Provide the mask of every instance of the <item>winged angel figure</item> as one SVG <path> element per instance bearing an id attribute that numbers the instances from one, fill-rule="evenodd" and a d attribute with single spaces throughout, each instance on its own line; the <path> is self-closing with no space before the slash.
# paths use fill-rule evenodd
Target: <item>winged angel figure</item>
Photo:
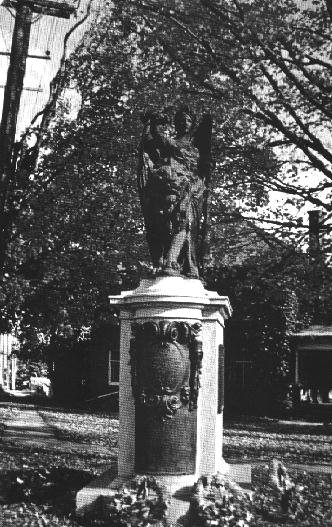
<path id="1" fill-rule="evenodd" d="M 170 135 L 164 128 L 169 124 L 167 116 L 149 111 L 142 116 L 144 127 L 139 150 L 138 187 L 145 224 L 147 240 L 154 268 L 157 274 L 175 276 L 182 275 L 193 278 L 199 278 L 198 252 L 202 211 L 205 187 L 210 168 L 210 161 L 212 126 L 212 119 L 210 115 L 205 115 L 197 126 L 187 107 L 181 107 L 174 116 L 174 135 Z"/>

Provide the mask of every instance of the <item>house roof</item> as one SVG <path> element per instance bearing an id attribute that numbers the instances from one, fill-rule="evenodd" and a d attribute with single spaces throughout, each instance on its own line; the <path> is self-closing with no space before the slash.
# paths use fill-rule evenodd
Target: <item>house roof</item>
<path id="1" fill-rule="evenodd" d="M 290 335 L 297 351 L 304 352 L 316 353 L 323 352 L 332 352 L 332 326 L 316 325 L 312 325 L 307 328 L 300 331 L 291 335 Z"/>
<path id="2" fill-rule="evenodd" d="M 299 337 L 297 338 L 306 337 L 332 337 L 332 326 L 316 325 L 312 325 L 307 328 L 295 333 L 292 333 L 291 337 Z"/>

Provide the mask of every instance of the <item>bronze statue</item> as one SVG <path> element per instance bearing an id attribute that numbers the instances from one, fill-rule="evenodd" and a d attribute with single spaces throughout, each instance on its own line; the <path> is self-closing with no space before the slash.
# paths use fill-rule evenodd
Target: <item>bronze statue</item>
<path id="1" fill-rule="evenodd" d="M 187 107 L 182 107 L 176 113 L 174 119 L 174 136 L 162 129 L 170 123 L 167 116 L 146 111 L 142 119 L 144 126 L 139 154 L 138 186 L 145 223 L 147 239 L 153 265 L 157 273 L 165 275 L 183 275 L 195 278 L 199 277 L 198 251 L 200 240 L 200 229 L 204 191 L 210 168 L 212 120 L 210 115 L 205 115 L 199 125 L 195 126 L 195 120 L 191 116 Z"/>

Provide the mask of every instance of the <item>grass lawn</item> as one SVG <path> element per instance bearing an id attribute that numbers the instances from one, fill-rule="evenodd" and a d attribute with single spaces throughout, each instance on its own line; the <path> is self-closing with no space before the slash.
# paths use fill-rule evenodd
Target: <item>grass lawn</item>
<path id="1" fill-rule="evenodd" d="M 332 483 L 331 474 L 306 472 L 302 470 L 289 469 L 288 473 L 294 485 L 294 496 L 291 502 L 289 513 L 287 519 L 280 520 L 280 496 L 268 482 L 268 467 L 262 465 L 254 467 L 252 477 L 252 483 L 254 492 L 253 507 L 253 512 L 256 513 L 256 520 L 253 524 L 254 527 L 275 527 L 281 525 L 285 527 L 291 526 L 312 527 L 316 526 L 325 527 L 332 526 L 332 511 L 331 507 L 332 495 Z"/>
<path id="2" fill-rule="evenodd" d="M 78 443 L 88 443 L 97 447 L 88 451 L 68 447 L 52 449 L 41 444 L 34 446 L 22 446 L 18 444 L 8 444 L 0 440 L 0 527 L 14 526 L 21 527 L 40 527 L 45 526 L 56 527 L 61 526 L 76 527 L 80 525 L 74 517 L 75 498 L 77 490 L 86 484 L 95 476 L 101 473 L 115 461 L 117 451 L 116 447 L 110 448 L 108 453 L 104 448 L 101 453 L 98 448 L 101 444 L 103 434 L 98 434 L 99 430 L 109 431 L 111 425 L 105 416 L 71 411 L 71 412 L 52 410 L 48 411 L 41 407 L 41 413 L 45 412 L 58 422 L 56 426 L 58 436 Z M 10 417 L 15 409 L 15 405 L 0 406 L 0 425 Z M 88 432 L 89 425 L 95 433 L 90 438 Z M 116 432 L 113 432 L 113 444 L 117 443 Z"/>
<path id="3" fill-rule="evenodd" d="M 20 527 L 61 526 L 78 527 L 79 523 L 74 516 L 74 501 L 77 490 L 112 463 L 117 454 L 118 421 L 115 416 L 108 416 L 104 413 L 93 413 L 41 407 L 40 412 L 46 422 L 52 426 L 57 437 L 70 442 L 93 447 L 85 452 L 67 447 L 47 450 L 41 443 L 38 447 L 23 447 L 18 444 L 9 444 L 0 440 L 0 469 L 1 473 L 0 490 L 0 527 L 12 525 Z M 271 420 L 239 420 L 226 422 L 224 438 L 224 455 L 226 459 L 249 462 L 260 462 L 253 465 L 253 486 L 256 491 L 254 506 L 264 510 L 278 507 L 275 497 L 266 484 L 266 461 L 274 457 L 283 460 L 286 466 L 292 462 L 301 463 L 332 463 L 332 434 L 322 426 L 283 425 Z M 290 475 L 301 491 L 298 498 L 304 511 L 302 519 L 300 514 L 297 519 L 282 525 L 332 526 L 331 509 L 332 486 L 330 474 L 316 474 L 290 469 Z M 1 405 L 0 410 L 0 424 L 5 421 L 13 410 L 13 406 Z M 279 525 L 268 515 L 252 524 L 266 527 Z"/>
<path id="4" fill-rule="evenodd" d="M 114 453 L 117 453 L 117 446 L 119 422 L 117 415 L 108 415 L 105 413 L 82 413 L 78 412 L 74 413 L 70 412 L 50 409 L 40 409 L 39 413 L 48 424 L 54 429 L 55 433 L 58 438 L 76 442 L 106 447 Z"/>
<path id="5" fill-rule="evenodd" d="M 298 463 L 332 464 L 332 429 L 322 424 L 309 424 L 285 423 L 270 419 L 245 419 L 226 421 L 224 433 L 224 457 L 229 460 L 246 460 L 250 461 L 269 460 L 274 457 L 283 460 L 286 465 L 291 462 Z"/>
<path id="6" fill-rule="evenodd" d="M 322 424 L 297 424 L 296 422 L 287 424 L 270 419 L 245 419 L 225 421 L 224 438 L 224 457 L 231 461 L 265 461 L 275 457 L 285 462 L 304 463 L 332 464 L 332 430 L 327 428 Z M 59 438 L 75 441 L 105 446 L 115 451 L 117 444 L 118 422 L 116 415 L 110 418 L 104 414 L 74 414 L 47 409 L 40 412 L 46 422 L 53 426 Z"/>

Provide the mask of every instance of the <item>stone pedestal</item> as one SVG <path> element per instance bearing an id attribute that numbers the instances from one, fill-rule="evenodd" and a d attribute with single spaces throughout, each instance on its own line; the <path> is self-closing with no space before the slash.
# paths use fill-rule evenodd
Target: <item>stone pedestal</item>
<path id="1" fill-rule="evenodd" d="M 119 306 L 121 323 L 119 417 L 120 421 L 118 469 L 117 476 L 107 473 L 94 483 L 80 491 L 77 496 L 77 513 L 81 514 L 91 506 L 98 496 L 110 494 L 122 483 L 137 474 L 152 474 L 164 489 L 169 501 L 169 519 L 172 525 L 176 525 L 176 519 L 185 513 L 189 506 L 188 492 L 195 481 L 201 476 L 227 471 L 228 467 L 222 456 L 224 369 L 224 356 L 223 337 L 224 323 L 231 313 L 231 309 L 228 298 L 206 290 L 199 280 L 180 277 L 160 277 L 143 280 L 137 290 L 124 292 L 119 296 L 111 297 L 111 304 Z"/>

